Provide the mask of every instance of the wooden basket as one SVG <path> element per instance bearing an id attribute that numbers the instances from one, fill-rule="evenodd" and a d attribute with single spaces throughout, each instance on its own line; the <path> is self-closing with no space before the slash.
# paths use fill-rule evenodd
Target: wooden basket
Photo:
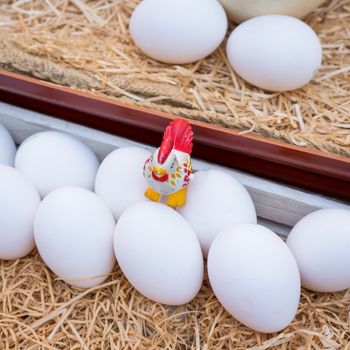
<path id="1" fill-rule="evenodd" d="M 196 121 L 190 121 L 194 130 L 195 138 L 194 156 L 206 160 L 275 180 L 345 200 L 350 200 L 350 158 L 337 156 L 322 152 L 296 146 L 253 135 L 241 135 L 236 131 Z M 41 81 L 21 75 L 0 70 L 0 101 L 7 102 L 23 107 L 52 115 L 70 121 L 102 130 L 152 145 L 159 145 L 164 128 L 175 116 L 120 103 L 114 100 L 81 92 L 54 84 Z"/>

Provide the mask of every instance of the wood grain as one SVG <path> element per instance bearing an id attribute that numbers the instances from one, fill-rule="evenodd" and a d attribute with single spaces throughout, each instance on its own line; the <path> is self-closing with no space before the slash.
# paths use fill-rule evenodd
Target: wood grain
<path id="1" fill-rule="evenodd" d="M 190 120 L 195 134 L 194 156 L 199 158 L 268 178 L 345 200 L 350 200 L 350 159 L 290 145 L 253 135 L 240 135 L 235 131 Z M 164 128 L 175 116 L 165 114 L 120 103 L 114 100 L 96 96 L 9 72 L 0 71 L 0 100 L 9 103 L 67 120 L 155 146 L 160 144 Z"/>

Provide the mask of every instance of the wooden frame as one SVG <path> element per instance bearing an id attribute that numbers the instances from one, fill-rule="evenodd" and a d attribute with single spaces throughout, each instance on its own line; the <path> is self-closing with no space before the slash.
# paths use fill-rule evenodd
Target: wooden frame
<path id="1" fill-rule="evenodd" d="M 287 235 L 291 227 L 303 217 L 311 212 L 323 208 L 337 208 L 350 209 L 350 203 L 343 202 L 322 196 L 295 189 L 260 177 L 256 177 L 243 172 L 192 158 L 192 162 L 194 171 L 209 169 L 220 169 L 230 174 L 246 187 L 254 202 L 258 216 L 258 221 L 280 235 Z M 89 145 L 101 162 L 110 152 L 117 148 L 134 146 L 143 148 L 153 152 L 154 147 L 133 141 L 132 140 L 87 127 L 23 108 L 0 102 L 0 121 L 11 133 L 18 145 L 27 138 L 36 133 L 47 130 L 53 130 L 68 133 Z"/>
<path id="2" fill-rule="evenodd" d="M 340 157 L 279 142 L 252 135 L 240 135 L 235 131 L 195 121 L 190 121 L 196 138 L 193 156 L 253 174 L 345 200 L 350 201 L 350 158 Z M 160 144 L 163 131 L 165 127 L 175 116 L 120 103 L 114 100 L 97 96 L 17 74 L 4 71 L 0 71 L 0 101 L 5 102 L 94 128 L 155 146 Z"/>

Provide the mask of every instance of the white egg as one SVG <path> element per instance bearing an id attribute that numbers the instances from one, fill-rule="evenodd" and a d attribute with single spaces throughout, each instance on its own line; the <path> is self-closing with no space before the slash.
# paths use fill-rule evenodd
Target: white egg
<path id="1" fill-rule="evenodd" d="M 350 288 L 350 211 L 343 209 L 322 209 L 307 215 L 296 224 L 290 233 L 287 240 L 287 244 L 294 255 L 300 270 L 302 285 L 310 290 L 324 292 L 335 292 Z"/>
<path id="2" fill-rule="evenodd" d="M 33 223 L 36 211 L 40 203 L 40 198 L 38 193 L 33 184 L 27 178 L 14 168 L 0 164 L 0 259 L 16 259 L 27 255 L 34 247 Z"/>
<path id="3" fill-rule="evenodd" d="M 262 16 L 251 19 L 241 24 L 232 32 L 227 43 L 227 53 L 229 61 L 234 70 L 244 79 L 253 85 L 271 91 L 285 91 L 297 89 L 308 83 L 313 77 L 321 65 L 322 57 L 322 50 L 320 42 L 313 29 L 300 20 L 292 17 L 279 15 L 272 15 L 268 16 Z"/>
<path id="4" fill-rule="evenodd" d="M 245 325 L 256 331 L 267 333 L 277 332 L 288 326 L 296 314 L 300 297 L 300 278 L 297 265 L 292 254 L 283 240 L 271 231 L 263 226 L 250 224 L 238 224 L 226 229 L 215 239 L 210 249 L 208 257 L 208 270 L 210 282 L 216 297 L 231 315 Z"/>
<path id="5" fill-rule="evenodd" d="M 120 218 L 117 224 L 114 239 L 114 246 L 116 257 L 121 269 L 131 284 L 143 295 L 157 302 L 170 305 L 180 305 L 188 302 L 195 297 L 201 286 L 203 278 L 203 258 L 198 240 L 190 225 L 174 210 L 162 204 L 150 202 L 143 202 L 135 205 L 125 211 Z"/>
<path id="6" fill-rule="evenodd" d="M 7 129 L 1 124 L 0 125 L 0 164 L 5 164 L 11 166 L 13 166 L 16 152 L 16 146 L 12 137 Z"/>
<path id="7" fill-rule="evenodd" d="M 35 241 L 39 252 L 44 261 L 54 273 L 67 283 L 77 287 L 88 288 L 102 283 L 112 270 L 115 263 L 115 258 L 113 250 L 113 237 L 115 226 L 115 222 L 112 214 L 103 200 L 90 191 L 76 187 L 63 187 L 52 192 L 46 196 L 39 207 L 35 218 L 34 229 Z"/>
<path id="8" fill-rule="evenodd" d="M 219 170 L 212 169 L 210 170 L 196 172 L 188 187 L 186 203 L 184 207 L 178 208 L 178 212 L 189 222 L 194 229 L 200 241 L 204 256 L 207 256 L 211 243 L 221 230 L 232 224 L 244 222 L 253 223 L 257 223 L 256 211 L 252 200 L 246 189 L 233 177 L 227 173 Z"/>
<path id="9" fill-rule="evenodd" d="M 263 15 L 269 15 L 274 14 L 287 15 L 300 18 L 303 17 L 326 1 L 326 0 L 276 0 L 218 0 L 222 3 L 231 19 L 238 23 L 242 22 L 251 18 Z"/>
<path id="10" fill-rule="evenodd" d="M 131 35 L 136 45 L 147 55 L 157 60 L 168 63 L 178 64 L 189 63 L 203 58 L 210 54 L 220 45 L 224 38 L 227 30 L 227 18 L 224 9 L 217 0 L 143 0 L 136 8 L 130 20 L 130 29 Z"/>
<path id="11" fill-rule="evenodd" d="M 33 135 L 24 141 L 20 146 L 17 152 L 15 160 L 15 167 L 28 177 L 34 184 L 43 198 L 50 192 L 60 187 L 67 186 L 76 186 L 92 190 L 94 186 L 95 177 L 99 164 L 98 159 L 89 147 L 79 140 L 67 134 L 54 131 L 45 131 Z"/>
<path id="12" fill-rule="evenodd" d="M 95 187 L 95 193 L 101 197 L 107 204 L 112 211 L 116 221 L 124 211 L 129 207 L 139 202 L 146 201 L 147 199 L 144 194 L 148 186 L 143 176 L 143 166 L 150 154 L 147 150 L 137 147 L 126 147 L 115 150 L 106 157 L 101 164 L 96 176 Z"/>

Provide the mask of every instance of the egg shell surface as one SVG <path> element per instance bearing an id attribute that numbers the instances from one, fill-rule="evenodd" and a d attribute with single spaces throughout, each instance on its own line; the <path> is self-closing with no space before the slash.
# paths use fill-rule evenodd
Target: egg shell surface
<path id="1" fill-rule="evenodd" d="M 335 292 L 350 288 L 350 210 L 334 208 L 332 209 L 322 209 L 314 212 L 304 217 L 294 226 L 287 239 L 287 244 L 294 255 L 300 270 L 302 285 L 310 290 L 322 292 Z"/>
<path id="2" fill-rule="evenodd" d="M 186 204 L 182 207 L 177 209 L 180 214 L 189 222 L 195 231 L 201 244 L 202 250 L 206 258 L 211 244 L 215 237 L 225 228 L 230 225 L 241 222 L 256 223 L 257 219 L 255 208 L 252 200 L 247 190 L 234 177 L 227 173 L 216 169 L 197 171 L 188 186 Z"/>
<path id="3" fill-rule="evenodd" d="M 245 21 L 251 18 L 263 15 L 269 15 L 274 14 L 287 15 L 295 17 L 302 18 L 326 1 L 324 0 L 274 0 L 219 0 L 226 10 L 230 18 L 237 23 Z"/>
<path id="4" fill-rule="evenodd" d="M 20 258 L 30 253 L 34 246 L 33 224 L 36 211 L 40 203 L 40 197 L 34 186 L 25 176 L 15 169 L 9 166 L 0 164 L 0 259 L 10 260 Z"/>
<path id="5" fill-rule="evenodd" d="M 224 38 L 227 30 L 227 18 L 224 10 L 220 3 L 216 0 L 143 0 L 136 8 L 130 20 L 130 33 L 136 45 L 147 55 L 155 59 L 166 63 L 179 64 L 189 63 L 203 58 L 210 54 L 220 45 Z"/>
<path id="6" fill-rule="evenodd" d="M 271 91 L 285 91 L 297 89 L 308 83 L 313 77 L 321 65 L 322 57 L 322 50 L 320 41 L 315 32 L 305 23 L 298 19 L 292 17 L 279 15 L 270 15 L 252 18 L 236 27 L 229 37 L 227 44 L 227 54 L 229 62 L 238 75 L 248 82 L 255 86 Z"/>
<path id="7" fill-rule="evenodd" d="M 13 166 L 16 152 L 16 146 L 12 137 L 8 130 L 1 124 L 0 125 L 0 164 L 4 164 L 6 165 Z"/>
<path id="8" fill-rule="evenodd" d="M 96 156 L 88 146 L 76 138 L 65 133 L 54 131 L 45 131 L 33 135 L 26 139 L 20 146 L 17 152 L 15 160 L 15 167 L 28 177 L 34 184 L 43 198 L 50 192 L 58 188 L 66 186 L 76 186 L 91 190 L 93 190 L 96 173 L 99 166 L 99 162 Z"/>
<path id="9" fill-rule="evenodd" d="M 142 294 L 148 298 L 160 303 L 171 305 L 180 305 L 188 302 L 195 297 L 201 287 L 203 278 L 203 258 L 198 240 L 191 226 L 174 210 L 162 204 L 151 202 L 143 202 L 135 205 L 125 211 L 120 218 L 116 227 L 114 239 L 114 247 L 117 260 L 122 271 L 131 284 Z"/>
<path id="10" fill-rule="evenodd" d="M 143 176 L 143 167 L 145 162 L 150 155 L 148 151 L 139 147 L 124 147 L 116 150 L 110 153 L 102 162 L 97 173 L 95 183 L 95 193 L 101 197 L 106 202 L 113 214 L 116 221 L 124 211 L 129 207 L 139 202 L 148 201 L 144 194 L 148 186 L 146 181 Z"/>
<path id="11" fill-rule="evenodd" d="M 87 288 L 100 284 L 105 280 L 115 264 L 115 258 L 113 250 L 113 237 L 115 226 L 115 222 L 112 214 L 103 200 L 90 191 L 76 187 L 63 187 L 52 192 L 44 198 L 37 212 L 34 225 L 35 240 L 39 252 L 44 261 L 55 274 L 69 284 L 76 287 Z"/>
<path id="12" fill-rule="evenodd" d="M 232 226 L 222 231 L 214 241 L 210 249 L 208 257 L 208 271 L 210 283 L 217 298 L 228 312 L 235 318 L 248 327 L 256 331 L 267 333 L 277 332 L 288 326 L 296 314 L 300 297 L 300 278 L 298 268 L 294 258 L 287 246 L 277 235 L 265 227 L 258 225 L 244 223 Z"/>

